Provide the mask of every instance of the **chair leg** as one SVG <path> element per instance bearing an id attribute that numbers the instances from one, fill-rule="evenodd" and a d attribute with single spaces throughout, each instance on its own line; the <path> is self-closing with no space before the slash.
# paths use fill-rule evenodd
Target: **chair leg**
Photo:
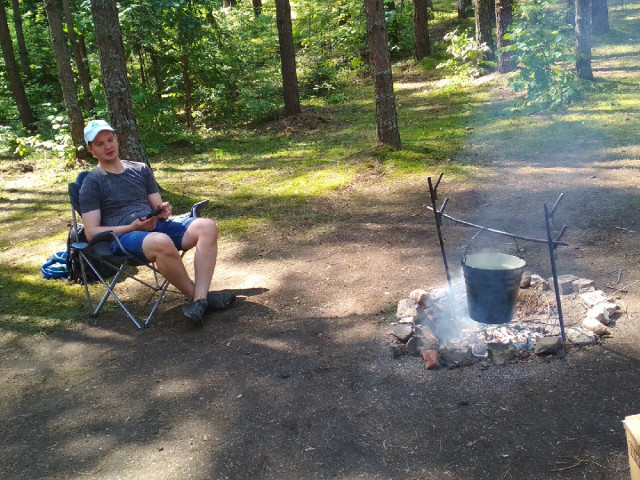
<path id="1" fill-rule="evenodd" d="M 101 310 L 109 296 L 112 295 L 117 298 L 113 290 L 118 282 L 125 268 L 125 265 L 122 265 L 112 280 L 109 284 L 103 280 L 101 276 L 96 273 L 96 274 L 101 282 L 106 288 L 106 291 L 98 305 L 92 315 L 93 316 L 97 316 Z"/>
<path id="2" fill-rule="evenodd" d="M 145 322 L 141 325 L 135 317 L 119 298 L 114 290 L 125 270 L 127 266 L 126 264 L 121 265 L 111 282 L 107 283 L 94 267 L 88 259 L 87 263 L 106 290 L 102 298 L 90 315 L 95 318 L 99 314 L 109 297 L 111 295 L 125 313 L 138 329 L 142 330 L 148 327 L 153 316 L 163 300 L 170 283 L 165 279 L 161 285 L 156 270 L 153 269 L 156 286 L 153 290 L 158 293 L 158 297 L 155 302 Z M 86 280 L 85 281 L 85 290 L 90 309 L 92 309 L 92 301 L 91 301 Z"/>
<path id="3" fill-rule="evenodd" d="M 88 283 L 87 278 L 85 266 L 85 256 L 81 253 L 79 257 L 80 259 L 81 273 L 83 281 L 86 299 L 89 308 L 89 312 L 93 312 L 93 303 L 90 296 L 88 287 Z"/>
<path id="4" fill-rule="evenodd" d="M 96 308 L 90 315 L 92 317 L 98 316 L 109 296 L 112 296 L 132 322 L 134 323 L 139 330 L 145 329 L 147 325 L 143 326 L 140 324 L 129 310 L 118 297 L 113 290 L 118 282 L 126 267 L 126 264 L 121 265 L 118 271 L 111 282 L 107 283 L 87 259 L 87 263 L 98 279 L 106 289 L 106 291 Z M 86 275 L 85 278 L 85 289 L 90 307 L 91 309 L 91 303 L 86 280 Z"/>
<path id="5" fill-rule="evenodd" d="M 166 279 L 160 288 L 160 292 L 156 301 L 143 325 L 143 328 L 147 328 L 154 314 L 164 298 L 164 297 L 169 285 L 169 283 Z"/>

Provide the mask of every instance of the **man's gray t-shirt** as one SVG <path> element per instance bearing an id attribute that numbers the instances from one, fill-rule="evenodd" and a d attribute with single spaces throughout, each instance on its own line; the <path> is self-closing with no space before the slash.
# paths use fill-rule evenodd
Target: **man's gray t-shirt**
<path id="1" fill-rule="evenodd" d="M 147 215 L 151 210 L 148 198 L 149 194 L 158 193 L 159 189 L 152 172 L 148 166 L 144 163 L 121 160 L 125 167 L 124 173 L 118 174 L 109 173 L 99 167 L 94 168 L 84 179 L 80 192 L 80 202 L 81 214 L 98 209 L 101 211 L 101 226 L 110 226 L 129 225 L 137 218 Z"/>

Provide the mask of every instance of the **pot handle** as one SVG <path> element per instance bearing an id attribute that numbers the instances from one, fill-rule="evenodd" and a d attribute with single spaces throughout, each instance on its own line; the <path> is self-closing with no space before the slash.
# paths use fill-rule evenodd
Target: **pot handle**
<path id="1" fill-rule="evenodd" d="M 464 254 L 462 259 L 462 263 L 466 265 L 466 259 L 469 247 L 476 237 L 480 235 L 483 231 L 487 230 L 487 227 L 483 226 L 480 226 L 478 232 L 473 235 L 473 236 L 465 246 Z M 514 240 L 515 248 L 517 253 L 520 254 L 520 250 L 519 248 L 515 237 L 512 237 L 513 242 Z"/>

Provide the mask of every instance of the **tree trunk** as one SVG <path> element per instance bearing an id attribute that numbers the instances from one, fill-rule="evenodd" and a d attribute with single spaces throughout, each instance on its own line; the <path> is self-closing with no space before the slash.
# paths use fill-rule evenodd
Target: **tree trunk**
<path id="1" fill-rule="evenodd" d="M 378 143 L 399 150 L 401 145 L 396 109 L 387 33 L 382 0 L 364 0 L 369 45 L 374 87 L 376 116 L 377 138 Z"/>
<path id="2" fill-rule="evenodd" d="M 296 67 L 295 53 L 292 30 L 291 17 L 291 10 L 289 0 L 276 0 L 276 15 L 279 38 L 281 66 L 283 82 L 285 109 L 285 115 L 289 116 L 301 113 Z"/>
<path id="3" fill-rule="evenodd" d="M 225 8 L 236 7 L 237 1 L 235 0 L 224 0 L 223 3 L 223 7 Z"/>
<path id="4" fill-rule="evenodd" d="M 590 0 L 576 0 L 576 23 L 575 27 L 576 37 L 576 70 L 579 78 L 587 80 L 593 80 L 593 76 L 591 64 L 591 33 L 590 10 L 591 4 Z"/>
<path id="5" fill-rule="evenodd" d="M 496 18 L 497 46 L 498 50 L 511 45 L 511 41 L 507 40 L 503 38 L 506 33 L 513 20 L 513 0 L 496 0 L 495 4 Z M 514 70 L 516 66 L 515 61 L 513 58 L 513 52 L 503 52 L 499 54 L 498 61 L 498 69 L 499 73 L 504 74 Z"/>
<path id="6" fill-rule="evenodd" d="M 67 27 L 69 41 L 74 60 L 78 71 L 78 76 L 84 97 L 85 105 L 88 111 L 93 111 L 95 108 L 95 101 L 92 94 L 90 86 L 91 80 L 89 70 L 87 57 L 82 55 L 82 50 L 80 44 L 77 39 L 75 29 L 75 25 L 69 2 L 69 0 L 62 0 L 62 4 L 65 16 Z"/>
<path id="7" fill-rule="evenodd" d="M 86 150 L 80 149 L 83 145 L 83 136 L 84 122 L 81 109 L 79 105 L 77 93 L 69 57 L 67 51 L 67 44 L 64 35 L 63 27 L 56 0 L 44 0 L 44 6 L 49 26 L 50 35 L 56 62 L 58 76 L 60 83 L 69 122 L 71 137 L 77 153 L 78 157 L 85 157 Z"/>
<path id="8" fill-rule="evenodd" d="M 32 75 L 28 53 L 26 46 L 20 9 L 19 0 L 12 0 L 13 17 L 19 56 L 22 71 L 26 79 L 32 79 Z"/>
<path id="9" fill-rule="evenodd" d="M 601 35 L 606 34 L 609 30 L 609 24 L 608 7 L 607 0 L 592 0 L 591 12 L 592 24 L 592 33 L 595 35 Z"/>
<path id="10" fill-rule="evenodd" d="M 135 52 L 138 58 L 138 62 L 140 74 L 140 81 L 147 89 L 151 90 L 150 85 L 146 71 L 145 58 L 144 53 L 142 47 L 137 43 L 134 48 L 135 48 Z"/>
<path id="11" fill-rule="evenodd" d="M 255 17 L 259 17 L 262 13 L 262 7 L 263 9 L 262 0 L 252 0 L 253 2 L 253 7 L 254 15 Z"/>
<path id="12" fill-rule="evenodd" d="M 2 50 L 6 71 L 9 81 L 11 90 L 15 99 L 21 122 L 27 132 L 32 132 L 36 130 L 36 120 L 27 98 L 23 83 L 20 77 L 19 67 L 15 57 L 4 3 L 0 0 L 0 46 Z"/>
<path id="13" fill-rule="evenodd" d="M 184 107 L 187 126 L 193 131 L 194 125 L 192 111 L 192 83 L 189 64 L 189 55 L 183 54 L 180 59 L 183 77 L 184 103 Z"/>
<path id="14" fill-rule="evenodd" d="M 575 15 L 576 13 L 575 0 L 567 0 L 567 9 L 565 21 L 568 24 L 575 26 Z"/>
<path id="15" fill-rule="evenodd" d="M 490 4 L 490 0 L 475 0 L 475 12 L 476 40 L 479 45 L 486 44 L 490 51 L 486 54 L 486 58 L 490 60 L 494 58 L 494 43 L 493 45 L 491 18 L 489 6 Z"/>
<path id="16" fill-rule="evenodd" d="M 143 145 L 141 141 L 133 107 L 130 85 L 127 75 L 126 64 L 121 31 L 115 0 L 91 0 L 92 13 L 99 52 L 101 73 L 106 102 L 109 111 L 111 124 L 118 133 L 121 157 L 134 161 L 150 164 Z"/>
<path id="17" fill-rule="evenodd" d="M 150 62 L 151 76 L 152 76 L 155 88 L 154 93 L 155 97 L 160 101 L 162 92 L 164 86 L 160 72 L 158 53 L 154 48 L 148 48 L 147 52 L 150 58 Z"/>
<path id="18" fill-rule="evenodd" d="M 431 55 L 431 45 L 429 36 L 428 15 L 428 0 L 414 0 L 414 23 L 415 45 L 415 51 L 416 59 L 420 60 L 425 57 Z"/>
<path id="19" fill-rule="evenodd" d="M 458 19 L 461 20 L 468 17 L 468 11 L 469 9 L 472 5 L 472 0 L 457 0 L 456 4 L 457 6 Z"/>

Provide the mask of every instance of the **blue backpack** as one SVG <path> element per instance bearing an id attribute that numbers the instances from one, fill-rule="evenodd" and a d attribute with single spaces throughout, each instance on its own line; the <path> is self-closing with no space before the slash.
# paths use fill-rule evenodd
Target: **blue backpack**
<path id="1" fill-rule="evenodd" d="M 44 279 L 58 279 L 68 277 L 67 256 L 67 251 L 61 251 L 53 254 L 41 267 L 41 272 Z"/>

